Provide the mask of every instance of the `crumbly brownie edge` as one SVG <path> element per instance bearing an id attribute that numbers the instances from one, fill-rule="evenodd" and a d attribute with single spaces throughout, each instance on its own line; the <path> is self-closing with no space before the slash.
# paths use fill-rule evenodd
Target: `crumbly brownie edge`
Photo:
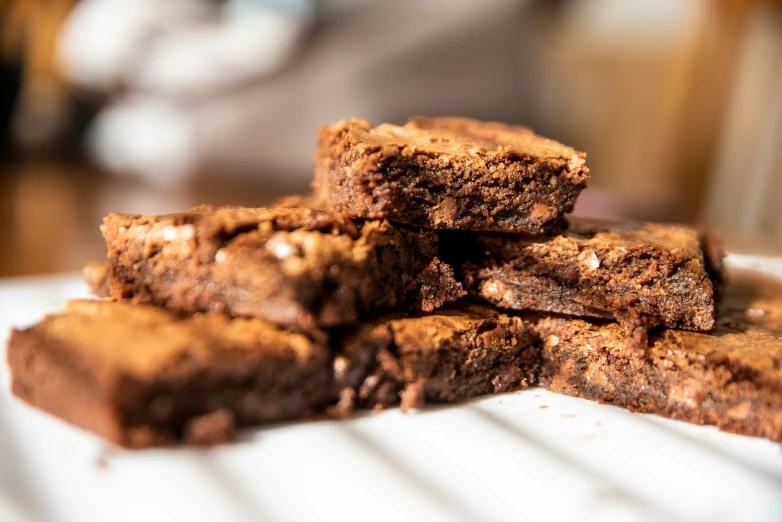
<path id="1" fill-rule="evenodd" d="M 459 402 L 475 396 L 521 390 L 534 383 L 538 363 L 539 349 L 537 338 L 530 324 L 519 317 L 496 314 L 481 318 L 471 317 L 468 324 L 454 326 L 436 312 L 422 317 L 400 317 L 383 319 L 362 325 L 340 339 L 343 349 L 335 358 L 335 382 L 341 383 L 341 387 L 354 390 L 357 402 L 361 406 L 378 409 L 401 403 L 402 411 L 428 402 Z"/>

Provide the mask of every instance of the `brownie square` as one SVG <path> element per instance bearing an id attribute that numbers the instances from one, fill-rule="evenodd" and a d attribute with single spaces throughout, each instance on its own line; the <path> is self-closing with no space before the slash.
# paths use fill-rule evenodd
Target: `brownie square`
<path id="1" fill-rule="evenodd" d="M 782 441 L 782 289 L 779 284 L 754 277 L 731 283 L 716 330 L 709 334 L 677 330 L 662 330 L 652 335 L 649 346 L 644 353 L 626 348 L 627 335 L 617 323 L 553 316 L 541 318 L 536 327 L 543 339 L 540 384 L 551 391 L 626 407 L 635 412 L 652 413 L 699 424 L 713 425 L 730 432 Z"/>
<path id="2" fill-rule="evenodd" d="M 340 353 L 335 357 L 334 368 L 336 385 L 353 391 L 360 407 L 381 408 L 401 402 L 403 410 L 430 402 L 458 402 L 474 396 L 520 390 L 532 383 L 538 362 L 539 344 L 532 323 L 524 319 L 503 314 L 488 306 L 460 301 L 429 314 L 389 316 L 361 325 L 339 338 Z"/>
<path id="3" fill-rule="evenodd" d="M 123 302 L 85 300 L 69 302 L 63 312 L 51 315 L 32 327 L 11 332 L 7 355 L 13 378 L 13 392 L 29 403 L 125 447 L 137 448 L 169 444 L 179 441 L 202 444 L 231 440 L 234 425 L 249 425 L 310 415 L 331 397 L 331 360 L 328 348 L 304 335 L 287 332 L 258 319 L 231 319 L 218 314 L 177 315 L 162 309 Z"/>
<path id="4" fill-rule="evenodd" d="M 107 243 L 110 268 L 108 281 L 112 297 L 159 305 L 182 312 L 216 311 L 235 316 L 254 317 L 306 331 L 353 322 L 369 312 L 406 308 L 431 310 L 464 294 L 450 267 L 437 258 L 436 235 L 430 231 L 418 231 L 395 227 L 380 221 L 354 223 L 335 213 L 307 208 L 251 208 L 202 206 L 181 213 L 159 216 L 112 214 L 105 218 L 102 231 Z"/>
<path id="5" fill-rule="evenodd" d="M 627 330 L 642 339 L 648 329 L 657 325 L 699 331 L 710 331 L 716 324 L 714 286 L 720 283 L 721 257 L 701 231 L 689 227 L 646 223 L 619 223 L 572 218 L 567 231 L 558 236 L 530 238 L 518 235 L 477 234 L 477 256 L 462 265 L 463 279 L 469 292 L 501 308 L 550 312 L 590 317 L 617 319 Z M 452 237 L 449 242 L 464 240 Z"/>
<path id="6" fill-rule="evenodd" d="M 437 229 L 509 232 L 538 234 L 557 227 L 562 216 L 571 211 L 580 192 L 586 187 L 588 176 L 584 153 L 537 135 L 528 128 L 459 118 L 413 118 L 404 126 L 385 124 L 375 127 L 363 120 L 342 121 L 321 129 L 316 161 L 315 193 L 339 212 L 351 218 L 386 219 L 392 222 Z"/>

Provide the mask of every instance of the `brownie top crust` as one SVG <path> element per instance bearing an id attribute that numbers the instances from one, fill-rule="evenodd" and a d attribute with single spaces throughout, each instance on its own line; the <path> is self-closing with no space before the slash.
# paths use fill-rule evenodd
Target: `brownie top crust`
<path id="1" fill-rule="evenodd" d="M 167 251 L 173 255 L 193 256 L 200 261 L 212 261 L 220 248 L 230 239 L 257 230 L 260 235 L 270 235 L 276 232 L 318 232 L 335 237 L 340 236 L 355 240 L 360 236 L 354 223 L 338 214 L 301 207 L 273 208 L 219 207 L 208 205 L 201 205 L 184 212 L 155 216 L 113 213 L 106 217 L 101 228 L 105 235 L 112 235 L 115 229 L 120 234 L 130 235 L 147 242 L 156 241 L 166 245 Z M 276 249 L 271 245 L 275 255 L 284 250 L 280 244 Z"/>
<path id="2" fill-rule="evenodd" d="M 466 154 L 472 156 L 550 158 L 564 159 L 568 161 L 570 169 L 574 171 L 585 166 L 586 154 L 556 141 L 538 135 L 532 130 L 526 127 L 495 122 L 481 122 L 467 118 L 449 117 L 432 118 L 416 117 L 410 119 L 403 128 L 386 124 L 378 126 L 375 132 L 390 134 L 400 142 L 409 140 L 410 144 L 420 149 L 430 148 L 439 151 Z"/>
<path id="3" fill-rule="evenodd" d="M 313 341 L 304 335 L 284 331 L 269 323 L 255 319 L 229 318 L 220 314 L 177 315 L 163 309 L 120 302 L 93 300 L 76 300 L 68 302 L 62 312 L 48 316 L 35 327 L 38 333 L 54 345 L 67 346 L 69 352 L 96 366 L 132 375 L 143 380 L 153 380 L 169 365 L 176 365 L 187 359 L 186 366 L 210 363 L 220 365 L 220 356 L 233 353 L 241 357 L 243 352 L 253 357 L 263 353 L 270 355 L 295 354 L 295 358 L 304 361 L 318 348 Z"/>
<path id="4" fill-rule="evenodd" d="M 595 244 L 608 244 L 619 247 L 633 246 L 639 244 L 647 244 L 656 245 L 669 252 L 682 258 L 689 258 L 701 256 L 701 232 L 695 228 L 677 224 L 673 225 L 658 223 L 641 223 L 630 221 L 614 221 L 576 217 L 569 217 L 568 222 L 568 227 L 561 236 L 573 242 L 591 242 Z"/>
<path id="5" fill-rule="evenodd" d="M 468 333 L 473 342 L 494 327 L 504 328 L 510 330 L 522 330 L 528 326 L 521 318 L 504 314 L 492 307 L 464 301 L 459 301 L 430 314 L 409 316 L 390 317 L 381 323 L 389 326 L 394 333 L 396 350 L 400 353 L 413 352 L 434 352 L 445 349 L 453 349 L 452 342 L 453 336 Z M 513 345 L 516 341 L 500 335 L 490 339 L 495 349 L 503 349 L 502 343 L 508 339 Z"/>
<path id="6" fill-rule="evenodd" d="M 585 166 L 585 154 L 553 140 L 537 135 L 530 128 L 493 122 L 479 122 L 471 119 L 450 117 L 438 118 L 417 117 L 412 119 L 402 126 L 385 123 L 374 127 L 368 122 L 361 120 L 351 120 L 340 123 L 348 132 L 354 142 L 360 147 L 386 147 L 406 149 L 411 153 L 421 153 L 432 152 L 466 156 L 478 162 L 483 158 L 526 157 L 537 159 L 557 158 L 567 160 L 572 170 Z"/>

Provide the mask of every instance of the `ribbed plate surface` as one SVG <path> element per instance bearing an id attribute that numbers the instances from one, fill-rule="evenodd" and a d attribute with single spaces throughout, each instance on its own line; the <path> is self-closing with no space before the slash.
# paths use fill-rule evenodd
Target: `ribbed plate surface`
<path id="1" fill-rule="evenodd" d="M 44 520 L 81 522 L 130 521 L 340 521 L 607 520 L 782 521 L 782 447 L 765 440 L 726 434 L 709 427 L 701 427 L 557 395 L 535 388 L 520 393 L 489 397 L 458 406 L 431 408 L 404 416 L 396 411 L 365 415 L 350 421 L 300 422 L 244 431 L 238 444 L 203 450 L 177 449 L 130 452 L 117 449 L 89 434 L 10 397 L 7 366 L 0 364 L 0 522 Z M 65 299 L 86 296 L 86 289 L 75 275 L 0 281 L 0 355 L 5 362 L 5 341 L 10 328 L 28 325 L 46 313 L 57 310 Z M 782 260 L 731 256 L 731 264 L 782 275 Z"/>

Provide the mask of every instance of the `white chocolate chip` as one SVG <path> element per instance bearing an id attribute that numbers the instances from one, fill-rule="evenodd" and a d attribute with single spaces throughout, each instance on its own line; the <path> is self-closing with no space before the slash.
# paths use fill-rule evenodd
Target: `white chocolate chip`
<path id="1" fill-rule="evenodd" d="M 344 379 L 347 370 L 348 364 L 347 360 L 341 356 L 336 356 L 333 363 L 333 368 L 335 376 L 338 380 Z"/>
<path id="2" fill-rule="evenodd" d="M 215 260 L 215 263 L 222 263 L 226 260 L 227 256 L 227 255 L 224 250 L 221 249 L 216 252 L 214 260 Z"/>
<path id="3" fill-rule="evenodd" d="M 726 416 L 732 419 L 738 420 L 742 420 L 747 418 L 750 414 L 752 409 L 751 404 L 747 401 L 735 405 L 726 411 Z"/>
<path id="4" fill-rule="evenodd" d="M 290 257 L 295 251 L 294 247 L 281 236 L 273 236 L 266 242 L 266 249 L 270 251 L 273 255 L 279 259 L 284 259 Z"/>
<path id="5" fill-rule="evenodd" d="M 193 225 L 188 224 L 180 227 L 170 226 L 165 227 L 162 234 L 164 240 L 169 242 L 180 241 L 186 241 L 193 238 L 195 233 Z"/>
<path id="6" fill-rule="evenodd" d="M 577 154 L 573 154 L 568 164 L 568 169 L 572 171 L 584 166 L 585 160 Z"/>
<path id="7" fill-rule="evenodd" d="M 595 252 L 589 250 L 585 250 L 579 254 L 578 258 L 581 265 L 584 269 L 589 270 L 596 270 L 600 265 L 600 261 Z"/>

